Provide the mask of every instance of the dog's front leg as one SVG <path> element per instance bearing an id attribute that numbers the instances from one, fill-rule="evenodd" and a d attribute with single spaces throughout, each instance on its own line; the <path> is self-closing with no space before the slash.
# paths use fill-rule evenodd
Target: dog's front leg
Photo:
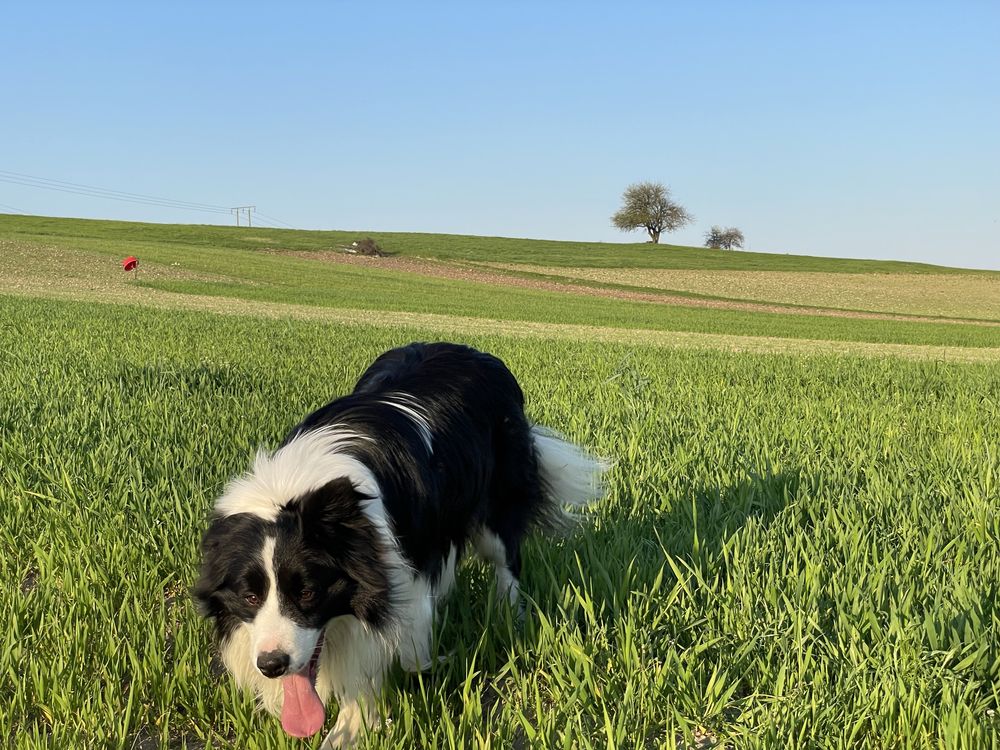
<path id="1" fill-rule="evenodd" d="M 376 729 L 380 721 L 376 704 L 385 674 L 391 663 L 392 650 L 383 638 L 366 628 L 355 617 L 343 617 L 331 623 L 327 629 L 320 680 L 328 679 L 330 687 L 339 704 L 339 713 L 336 723 L 322 744 L 321 750 L 353 747 L 365 731 Z"/>

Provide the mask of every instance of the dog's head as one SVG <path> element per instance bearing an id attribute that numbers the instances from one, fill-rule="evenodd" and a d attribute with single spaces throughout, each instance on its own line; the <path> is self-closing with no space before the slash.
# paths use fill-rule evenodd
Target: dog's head
<path id="1" fill-rule="evenodd" d="M 319 731 L 325 719 L 324 705 L 316 689 L 327 623 L 340 616 L 354 616 L 372 630 L 387 626 L 392 609 L 384 520 L 379 518 L 374 498 L 359 491 L 349 478 L 339 477 L 271 508 L 260 502 L 259 485 L 247 480 L 233 483 L 216 508 L 216 514 L 202 540 L 202 573 L 192 593 L 203 615 L 214 620 L 226 664 L 240 683 L 280 681 L 282 725 L 289 734 L 305 738 Z"/>
<path id="2" fill-rule="evenodd" d="M 201 574 L 193 592 L 202 614 L 214 620 L 219 637 L 225 641 L 241 628 L 247 631 L 254 668 L 270 679 L 303 672 L 318 656 L 324 626 L 337 616 L 352 615 L 375 629 L 383 627 L 390 610 L 389 580 L 384 562 L 384 539 L 363 508 L 372 499 L 359 492 L 350 480 L 342 477 L 293 499 L 266 515 L 243 512 L 215 516 L 203 538 Z"/>

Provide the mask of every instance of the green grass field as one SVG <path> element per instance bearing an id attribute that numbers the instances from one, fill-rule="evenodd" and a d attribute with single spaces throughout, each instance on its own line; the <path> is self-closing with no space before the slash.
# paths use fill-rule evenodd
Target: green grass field
<path id="1" fill-rule="evenodd" d="M 990 326 L 832 319 L 840 328 L 822 329 L 810 315 L 772 323 L 751 313 L 709 324 L 681 317 L 680 331 L 700 335 L 733 329 L 799 337 L 807 348 L 795 355 L 698 349 L 545 335 L 545 327 L 580 318 L 624 331 L 634 323 L 625 302 L 547 294 L 509 299 L 486 285 L 342 272 L 236 245 L 243 235 L 221 228 L 137 230 L 143 225 L 0 217 L 0 633 L 0 735 L 13 748 L 317 748 L 286 736 L 214 667 L 210 628 L 196 616 L 188 594 L 209 506 L 229 476 L 244 469 L 259 444 L 271 446 L 307 411 L 346 391 L 374 356 L 397 343 L 448 336 L 504 357 L 525 388 L 530 415 L 615 460 L 607 498 L 591 510 L 577 535 L 554 543 L 538 538 L 526 550 L 523 588 L 531 602 L 522 628 L 490 603 L 489 574 L 475 562 L 465 565 L 437 632 L 443 661 L 422 678 L 395 674 L 380 706 L 391 721 L 366 748 L 988 748 L 1000 745 L 1000 371 L 996 364 L 828 354 L 818 339 L 916 344 L 932 341 L 959 349 L 1000 346 Z M 387 312 L 378 323 L 325 320 L 321 287 L 337 277 L 362 309 Z M 112 262 L 132 246 L 150 267 L 144 285 L 122 283 Z M 398 299 L 412 296 L 420 312 L 464 316 L 445 329 L 398 315 Z M 460 325 L 480 318 L 541 326 L 534 338 Z M 245 301 L 245 313 L 179 308 L 206 299 Z M 49 286 L 24 260 L 26 248 L 51 261 Z M 291 302 L 320 311 L 314 321 L 264 305 Z M 671 306 L 653 322 L 692 311 Z M 215 284 L 238 287 L 230 299 Z"/>
<path id="2" fill-rule="evenodd" d="M 118 261 L 127 255 L 139 255 L 142 270 L 134 285 L 183 297 L 303 305 L 310 307 L 428 314 L 559 325 L 588 325 L 608 328 L 875 343 L 1000 348 L 1000 325 L 841 317 L 729 309 L 711 309 L 602 298 L 441 278 L 432 278 L 371 266 L 349 266 L 280 254 L 274 250 L 336 248 L 350 234 L 272 230 L 216 227 L 184 227 L 6 216 L 0 218 L 0 237 L 10 243 L 0 255 L 0 291 L 18 291 L 23 283 L 71 282 L 91 287 L 124 287 Z M 691 262 L 766 263 L 785 269 L 796 257 L 758 254 L 766 261 L 741 253 L 663 248 L 651 251 L 647 245 L 601 245 L 603 262 L 610 262 L 619 249 L 624 265 L 636 261 L 636 253 L 660 262 L 688 255 Z M 899 263 L 806 258 L 798 265 L 807 268 L 884 270 L 887 266 L 907 275 L 929 268 L 942 273 L 954 270 Z M 520 248 L 517 254 L 545 251 L 545 242 L 479 238 L 486 246 L 469 245 L 466 250 L 480 260 L 494 259 L 509 242 Z M 591 260 L 590 250 L 570 243 L 557 243 L 567 262 L 577 265 Z M 399 241 L 402 254 L 435 242 L 438 235 L 403 235 Z M 477 238 L 451 237 L 446 248 Z"/>
<path id="3" fill-rule="evenodd" d="M 773 253 L 723 252 L 665 244 L 656 246 L 645 243 L 592 243 L 455 235 L 367 231 L 320 231 L 193 225 L 167 225 L 0 214 L 0 230 L 6 236 L 20 236 L 55 243 L 70 242 L 87 246 L 120 247 L 169 244 L 204 249 L 253 250 L 269 247 L 306 251 L 332 249 L 369 235 L 391 253 L 444 259 L 613 268 L 623 267 L 737 270 L 916 273 L 962 273 L 961 269 L 908 262 L 827 258 Z"/>

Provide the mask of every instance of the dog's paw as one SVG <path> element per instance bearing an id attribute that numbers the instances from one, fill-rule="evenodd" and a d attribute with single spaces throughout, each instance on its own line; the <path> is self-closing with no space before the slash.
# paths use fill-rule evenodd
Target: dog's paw
<path id="1" fill-rule="evenodd" d="M 381 723 L 377 712 L 373 709 L 366 709 L 357 703 L 352 704 L 346 704 L 341 707 L 337 720 L 333 728 L 326 736 L 319 750 L 337 750 L 354 747 L 364 732 L 378 729 Z"/>

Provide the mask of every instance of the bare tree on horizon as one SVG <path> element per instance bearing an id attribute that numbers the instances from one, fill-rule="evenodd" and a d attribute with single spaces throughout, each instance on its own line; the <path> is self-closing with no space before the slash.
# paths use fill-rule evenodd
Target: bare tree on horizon
<path id="1" fill-rule="evenodd" d="M 711 228 L 705 235 L 705 245 L 707 248 L 731 250 L 735 248 L 743 248 L 745 240 L 743 233 L 737 227 L 731 227 L 724 229 L 716 225 Z"/>
<path id="2" fill-rule="evenodd" d="M 693 216 L 671 198 L 670 190 L 661 183 L 647 182 L 639 182 L 628 186 L 622 195 L 623 205 L 611 218 L 612 224 L 621 231 L 633 231 L 641 228 L 646 230 L 652 243 L 657 244 L 663 231 L 671 232 L 693 221 Z"/>

